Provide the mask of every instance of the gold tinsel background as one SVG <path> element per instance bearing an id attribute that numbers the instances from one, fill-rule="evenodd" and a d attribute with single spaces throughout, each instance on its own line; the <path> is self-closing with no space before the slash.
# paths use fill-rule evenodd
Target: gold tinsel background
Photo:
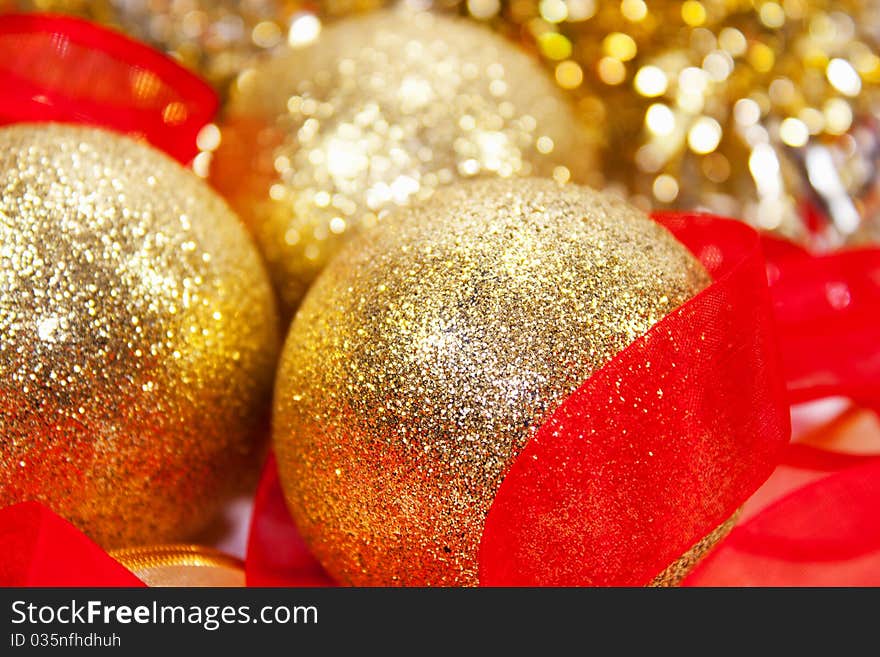
<path id="1" fill-rule="evenodd" d="M 621 191 L 642 207 L 699 207 L 742 218 L 755 225 L 777 231 L 821 249 L 880 237 L 880 200 L 876 184 L 880 144 L 878 136 L 880 5 L 877 0 L 694 0 L 648 3 L 640 0 L 412 0 L 420 8 L 459 13 L 488 24 L 539 56 L 558 85 L 571 93 L 581 119 L 602 134 L 605 185 Z M 329 0 L 314 3 L 284 0 L 96 0 L 0 0 L 0 8 L 73 12 L 115 26 L 170 53 L 205 76 L 221 90 L 261 52 L 289 45 L 297 48 L 320 38 L 321 23 L 390 4 L 382 0 Z"/>
<path id="2" fill-rule="evenodd" d="M 880 64 L 876 51 L 879 10 L 876 2 L 827 2 L 812 0 L 787 0 L 781 3 L 734 0 L 668 2 L 568 0 L 517 0 L 500 4 L 495 0 L 469 0 L 466 11 L 493 24 L 537 51 L 553 72 L 558 85 L 573 91 L 583 121 L 604 126 L 605 144 L 603 170 L 609 185 L 626 190 L 639 205 L 658 207 L 701 207 L 746 219 L 756 225 L 804 240 L 804 204 L 826 215 L 830 223 L 820 236 L 818 246 L 837 246 L 842 240 L 866 237 L 862 217 L 877 217 L 876 200 L 872 201 L 877 151 L 875 120 Z"/>

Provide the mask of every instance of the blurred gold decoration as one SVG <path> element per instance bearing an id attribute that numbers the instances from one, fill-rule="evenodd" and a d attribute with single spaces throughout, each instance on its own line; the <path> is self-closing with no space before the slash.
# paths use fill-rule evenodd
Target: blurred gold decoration
<path id="1" fill-rule="evenodd" d="M 424 204 L 394 213 L 371 230 L 355 235 L 319 276 L 296 315 L 283 352 L 274 401 L 273 441 L 283 490 L 299 530 L 325 568 L 339 582 L 357 585 L 476 585 L 478 551 L 485 518 L 505 473 L 531 436 L 560 403 L 600 367 L 710 281 L 701 264 L 664 229 L 621 200 L 575 185 L 528 178 L 487 180 L 449 185 Z M 730 526 L 726 524 L 656 581 L 671 584 Z"/>
<path id="2" fill-rule="evenodd" d="M 740 218 L 823 249 L 865 239 L 880 240 L 880 13 L 879 0 L 699 0 L 646 2 L 639 0 L 402 0 L 402 4 L 460 13 L 489 24 L 543 60 L 556 84 L 576 96 L 580 118 L 606 138 L 602 169 L 607 186 L 627 194 L 640 207 L 702 208 Z M 255 54 L 286 40 L 295 45 L 317 38 L 322 22 L 393 3 L 388 0 L 325 0 L 312 5 L 284 0 L 206 1 L 202 0 L 5 0 L 7 7 L 63 9 L 104 20 L 169 51 L 219 84 L 245 68 Z"/>
<path id="3" fill-rule="evenodd" d="M 536 175 L 585 182 L 595 170 L 595 141 L 587 129 L 578 123 L 568 98 L 552 84 L 536 62 L 487 28 L 465 20 L 397 9 L 339 21 L 326 28 L 313 46 L 282 50 L 242 73 L 234 86 L 221 128 L 209 127 L 200 141 L 204 151 L 194 163 L 198 172 L 210 166 L 211 182 L 225 195 L 256 236 L 288 313 L 295 309 L 312 280 L 353 231 L 378 222 L 389 210 L 429 198 L 437 188 L 471 177 Z"/>
<path id="4" fill-rule="evenodd" d="M 746 219 L 753 224 L 827 248 L 869 236 L 872 229 L 880 240 L 880 109 L 879 4 L 877 0 L 832 2 L 825 0 L 700 0 L 649 2 L 639 0 L 469 0 L 455 4 L 459 11 L 485 21 L 538 54 L 553 73 L 558 85 L 575 93 L 582 121 L 602 127 L 606 142 L 603 170 L 608 186 L 626 191 L 639 206 L 702 208 Z M 818 222 L 818 234 L 807 240 L 807 223 Z"/>
<path id="5" fill-rule="evenodd" d="M 223 201 L 196 176 L 153 148 L 102 130 L 53 124 L 12 126 L 0 129 L 0 507 L 27 500 L 41 501 L 107 548 L 186 539 L 206 525 L 226 499 L 253 483 L 262 456 L 278 340 L 277 315 L 268 278 L 247 232 Z"/>
<path id="6" fill-rule="evenodd" d="M 261 53 L 275 49 L 287 42 L 297 45 L 313 40 L 321 30 L 321 23 L 314 11 L 316 4 L 303 0 L 0 0 L 0 11 L 43 11 L 72 14 L 114 27 L 169 54 L 202 75 L 220 90 Z M 377 7 L 383 3 L 378 0 L 323 0 L 318 4 L 321 18 L 330 18 Z"/>

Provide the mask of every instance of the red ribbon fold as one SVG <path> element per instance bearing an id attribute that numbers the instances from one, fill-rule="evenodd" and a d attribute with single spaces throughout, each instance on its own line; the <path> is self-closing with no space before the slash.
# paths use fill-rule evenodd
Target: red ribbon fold
<path id="1" fill-rule="evenodd" d="M 0 586 L 45 587 L 126 587 L 145 586 L 142 582 L 72 525 L 38 502 L 24 502 L 0 510 Z"/>
<path id="2" fill-rule="evenodd" d="M 281 488 L 274 454 L 270 454 L 265 465 L 255 498 L 254 512 L 249 533 L 246 563 L 246 586 L 332 586 L 334 582 L 311 554 L 296 528 L 289 514 Z"/>
<path id="3" fill-rule="evenodd" d="M 835 253 L 818 257 L 803 253 L 790 255 L 774 262 L 770 274 L 773 278 L 774 309 L 780 333 L 783 359 L 791 401 L 795 403 L 831 396 L 845 396 L 880 412 L 880 253 L 879 249 L 863 249 Z"/>
<path id="4" fill-rule="evenodd" d="M 767 476 L 782 453 L 788 435 L 787 404 L 832 395 L 846 396 L 880 410 L 880 328 L 875 315 L 880 303 L 880 250 L 872 249 L 815 257 L 777 238 L 762 237 L 766 272 L 757 235 L 742 224 L 701 215 L 668 214 L 656 216 L 701 259 L 716 280 L 712 286 L 664 319 L 578 389 L 539 430 L 508 472 L 487 518 L 480 554 L 480 584 L 643 584 L 731 514 Z M 0 18 L 0 122 L 62 121 L 98 125 L 146 139 L 184 163 L 197 154 L 196 135 L 216 111 L 217 97 L 206 84 L 164 56 L 121 35 L 75 18 L 16 14 Z M 880 582 L 880 530 L 875 511 L 880 498 L 880 459 L 847 456 L 797 444 L 789 448 L 772 484 L 789 492 L 744 522 L 689 578 L 688 584 L 875 584 Z M 72 526 L 38 504 L 27 503 L 0 510 L 0 585 L 140 586 L 140 582 Z M 306 548 L 285 507 L 274 463 L 270 459 L 258 492 L 248 548 L 247 573 L 249 585 L 332 585 Z M 781 341 L 783 370 L 776 361 L 773 315 Z"/>
<path id="5" fill-rule="evenodd" d="M 183 163 L 189 162 L 198 153 L 196 134 L 214 117 L 218 104 L 217 96 L 208 84 L 164 55 L 123 35 L 77 18 L 38 14 L 0 15 L 0 124 L 51 121 L 95 125 L 145 139 Z"/>
<path id="6" fill-rule="evenodd" d="M 594 375 L 562 405 L 529 442 L 504 479 L 488 515 L 481 546 L 480 583 L 490 585 L 644 585 L 732 514 L 770 476 L 789 437 L 788 406 L 777 355 L 764 262 L 757 233 L 741 223 L 707 216 L 667 214 L 656 217 L 703 262 L 715 279 L 712 285 L 666 317 Z"/>
<path id="7" fill-rule="evenodd" d="M 869 462 L 812 482 L 777 500 L 738 527 L 685 581 L 686 586 L 880 586 L 880 523 L 877 512 L 880 507 L 880 459 L 876 458 Z"/>

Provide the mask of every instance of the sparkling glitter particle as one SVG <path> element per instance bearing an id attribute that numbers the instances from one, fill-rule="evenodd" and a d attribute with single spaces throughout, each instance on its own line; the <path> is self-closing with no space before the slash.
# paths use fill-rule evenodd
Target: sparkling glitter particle
<path id="1" fill-rule="evenodd" d="M 573 185 L 560 187 L 551 181 L 526 179 L 471 182 L 442 190 L 425 205 L 400 211 L 350 242 L 320 275 L 296 316 L 285 348 L 276 391 L 274 439 L 283 485 L 296 522 L 315 553 L 338 581 L 354 584 L 476 584 L 477 552 L 485 516 L 503 476 L 532 433 L 561 402 L 599 367 L 709 282 L 700 264 L 663 229 L 626 203 Z"/>
<path id="2" fill-rule="evenodd" d="M 252 480 L 261 453 L 258 432 L 268 404 L 277 344 L 277 319 L 268 280 L 245 230 L 220 198 L 190 173 L 150 147 L 99 130 L 56 125 L 20 126 L 0 129 L 0 507 L 26 499 L 40 500 L 78 525 L 105 547 L 184 538 L 203 525 L 225 498 Z"/>

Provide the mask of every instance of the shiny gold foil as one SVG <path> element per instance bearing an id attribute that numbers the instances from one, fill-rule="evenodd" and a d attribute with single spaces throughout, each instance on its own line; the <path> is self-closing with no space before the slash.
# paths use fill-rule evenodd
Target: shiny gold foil
<path id="1" fill-rule="evenodd" d="M 563 180 L 586 180 L 594 169 L 594 145 L 562 94 L 528 56 L 487 29 L 462 20 L 399 9 L 346 20 L 326 27 L 312 47 L 284 50 L 238 76 L 211 165 L 211 180 L 250 226 L 266 258 L 288 313 L 296 308 L 314 277 L 352 233 L 379 222 L 387 211 L 427 199 L 442 186 L 473 177 L 539 175 Z"/>
<path id="2" fill-rule="evenodd" d="M 244 565 L 240 560 L 213 549 L 194 545 L 162 545 L 125 549 L 111 552 L 110 555 L 124 566 L 150 587 L 245 587 L 245 576 Z"/>
<path id="3" fill-rule="evenodd" d="M 561 402 L 598 368 L 710 281 L 700 263 L 664 229 L 624 202 L 576 185 L 561 186 L 546 179 L 480 181 L 447 187 L 426 204 L 399 211 L 349 242 L 318 278 L 296 315 L 285 347 L 276 386 L 273 438 L 286 499 L 304 538 L 329 572 L 340 582 L 358 585 L 476 585 L 478 550 L 485 517 L 506 471 L 534 432 Z"/>
<path id="4" fill-rule="evenodd" d="M 194 175 L 151 147 L 97 129 L 45 124 L 0 128 L 0 507 L 24 500 L 39 500 L 73 522 L 106 548 L 184 539 L 202 527 L 227 496 L 251 482 L 260 455 L 278 342 L 277 317 L 270 286 L 250 237 L 224 202 Z"/>

